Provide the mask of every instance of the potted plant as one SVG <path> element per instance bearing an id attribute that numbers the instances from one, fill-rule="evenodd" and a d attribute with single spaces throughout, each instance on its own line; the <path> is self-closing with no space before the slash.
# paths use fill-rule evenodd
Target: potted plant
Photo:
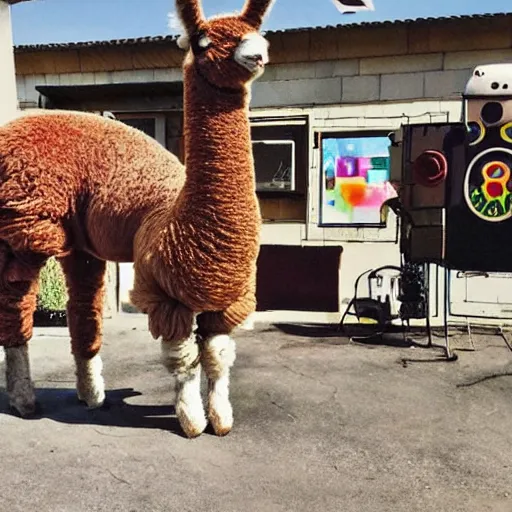
<path id="1" fill-rule="evenodd" d="M 50 326 L 67 326 L 66 313 L 66 305 L 68 299 L 64 275 L 59 264 L 54 258 L 50 258 L 40 274 L 39 283 L 40 288 L 37 299 L 37 307 L 34 316 L 34 325 L 39 327 Z"/>

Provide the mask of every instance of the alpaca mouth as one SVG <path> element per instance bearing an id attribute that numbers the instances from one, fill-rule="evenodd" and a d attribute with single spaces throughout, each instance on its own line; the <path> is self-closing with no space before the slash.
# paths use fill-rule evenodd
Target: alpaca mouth
<path id="1" fill-rule="evenodd" d="M 252 73 L 259 73 L 263 71 L 265 67 L 265 62 L 262 56 L 250 56 L 242 58 L 239 63 L 249 71 Z"/>

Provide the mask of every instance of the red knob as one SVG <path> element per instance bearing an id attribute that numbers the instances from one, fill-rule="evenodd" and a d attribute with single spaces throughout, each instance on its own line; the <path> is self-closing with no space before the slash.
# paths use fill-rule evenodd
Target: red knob
<path id="1" fill-rule="evenodd" d="M 443 153 L 435 150 L 427 150 L 417 157 L 413 163 L 413 172 L 415 183 L 429 187 L 435 187 L 444 181 L 446 177 L 448 168 L 447 160 Z"/>

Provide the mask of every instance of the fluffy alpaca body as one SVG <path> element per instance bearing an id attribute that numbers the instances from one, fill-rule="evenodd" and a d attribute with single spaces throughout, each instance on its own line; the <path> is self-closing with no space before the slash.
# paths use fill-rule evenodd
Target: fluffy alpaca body
<path id="1" fill-rule="evenodd" d="M 206 421 L 200 393 L 201 366 L 209 380 L 208 417 L 218 435 L 228 434 L 234 421 L 229 396 L 229 371 L 235 360 L 235 346 L 228 334 L 255 309 L 255 266 L 259 242 L 260 216 L 255 191 L 248 114 L 249 95 L 246 85 L 259 74 L 268 58 L 266 41 L 256 33 L 269 0 L 249 0 L 241 15 L 205 21 L 196 0 L 177 0 L 178 8 L 193 47 L 184 64 L 186 171 L 176 158 L 149 137 L 118 122 L 87 114 L 63 112 L 25 116 L 0 129 L 0 344 L 7 348 L 10 403 L 23 415 L 34 409 L 26 343 L 31 336 L 39 270 L 49 256 L 57 256 L 62 264 L 69 290 L 68 317 L 76 366 L 78 396 L 91 407 L 99 406 L 105 399 L 100 360 L 102 301 L 106 260 L 135 262 L 134 304 L 148 314 L 151 333 L 162 340 L 162 361 L 176 378 L 176 413 L 187 436 L 195 437 L 205 429 Z"/>
<path id="2" fill-rule="evenodd" d="M 0 344 L 6 348 L 8 390 L 11 406 L 23 416 L 35 411 L 35 397 L 30 375 L 26 342 L 32 337 L 33 318 L 36 302 L 38 273 L 49 256 L 59 258 L 66 276 L 70 299 L 67 307 L 72 344 L 76 365 L 78 396 L 91 407 L 100 406 L 105 398 L 100 356 L 105 266 L 105 260 L 124 262 L 133 261 L 133 239 L 146 215 L 163 204 L 173 206 L 185 180 L 185 169 L 178 159 L 150 137 L 121 123 L 92 114 L 50 111 L 21 116 L 0 128 Z"/>
<path id="3" fill-rule="evenodd" d="M 150 137 L 119 122 L 88 113 L 47 111 L 22 117 L 0 128 L 0 239 L 7 242 L 15 253 L 32 252 L 50 256 L 64 256 L 71 250 L 82 250 L 105 260 L 118 261 L 133 261 L 133 239 L 145 215 L 162 204 L 173 205 L 185 180 L 185 171 L 178 159 Z"/>

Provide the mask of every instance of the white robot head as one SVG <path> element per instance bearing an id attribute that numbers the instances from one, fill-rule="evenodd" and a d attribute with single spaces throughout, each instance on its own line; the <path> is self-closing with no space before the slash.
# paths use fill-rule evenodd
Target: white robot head
<path id="1" fill-rule="evenodd" d="M 464 94 L 465 97 L 503 96 L 508 96 L 512 97 L 512 63 L 501 63 L 499 64 L 482 65 L 475 68 L 471 77 L 467 82 Z"/>

